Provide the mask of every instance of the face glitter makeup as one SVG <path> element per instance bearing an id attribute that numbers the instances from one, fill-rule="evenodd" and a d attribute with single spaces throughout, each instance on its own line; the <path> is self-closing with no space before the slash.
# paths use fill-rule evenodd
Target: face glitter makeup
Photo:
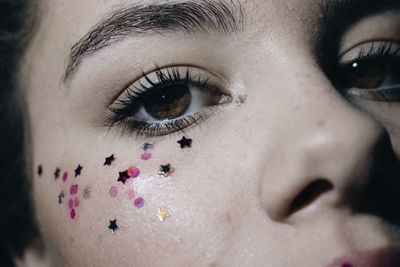
<path id="1" fill-rule="evenodd" d="M 137 167 L 133 166 L 131 166 L 128 170 L 128 175 L 132 178 L 136 178 L 140 175 L 140 171 Z"/>
<path id="2" fill-rule="evenodd" d="M 74 205 L 75 207 L 79 207 L 80 203 L 80 200 L 77 196 L 74 200 Z"/>
<path id="3" fill-rule="evenodd" d="M 154 143 L 152 142 L 147 142 L 143 145 L 142 149 L 145 151 L 147 151 L 154 148 Z"/>
<path id="4" fill-rule="evenodd" d="M 69 209 L 73 209 L 74 207 L 74 200 L 73 199 L 69 199 L 68 204 Z"/>
<path id="5" fill-rule="evenodd" d="M 192 139 L 188 138 L 187 139 L 184 135 L 181 140 L 180 140 L 176 142 L 180 145 L 181 149 L 187 148 L 191 148 L 192 143 Z"/>
<path id="6" fill-rule="evenodd" d="M 141 197 L 139 197 L 134 200 L 134 205 L 138 208 L 142 208 L 144 205 L 144 199 Z"/>
<path id="7" fill-rule="evenodd" d="M 68 172 L 64 172 L 62 179 L 64 182 L 67 181 L 68 177 Z"/>
<path id="8" fill-rule="evenodd" d="M 37 170 L 37 174 L 40 176 L 42 176 L 43 172 L 43 168 L 42 165 L 39 165 Z"/>
<path id="9" fill-rule="evenodd" d="M 145 152 L 147 153 L 143 153 L 141 156 L 141 159 L 146 161 L 151 159 L 152 155 L 151 153 Z"/>
<path id="10" fill-rule="evenodd" d="M 104 163 L 103 166 L 111 166 L 113 161 L 115 161 L 116 158 L 115 157 L 113 153 L 112 155 L 106 158 Z"/>
<path id="11" fill-rule="evenodd" d="M 78 186 L 76 183 L 75 185 L 71 185 L 70 190 L 70 194 L 73 195 L 77 194 L 78 192 Z"/>
<path id="12" fill-rule="evenodd" d="M 81 176 L 81 173 L 83 169 L 84 168 L 80 165 L 78 165 L 78 167 L 74 170 L 75 174 L 75 177 L 79 176 L 80 174 Z"/>
<path id="13" fill-rule="evenodd" d="M 170 175 L 173 171 L 173 170 L 170 164 L 166 164 L 168 165 L 161 165 L 158 174 L 165 177 L 171 176 Z"/>
<path id="14" fill-rule="evenodd" d="M 111 220 L 110 219 L 108 228 L 112 233 L 116 233 L 115 232 L 118 228 L 117 221 L 116 219 L 115 220 Z"/>
<path id="15" fill-rule="evenodd" d="M 58 179 L 60 175 L 60 171 L 62 171 L 58 168 L 57 167 L 54 173 L 55 180 L 56 179 Z"/>
<path id="16" fill-rule="evenodd" d="M 157 216 L 162 223 L 166 218 L 167 218 L 171 215 L 168 213 L 168 209 L 166 208 L 158 208 L 157 211 Z"/>
<path id="17" fill-rule="evenodd" d="M 84 189 L 83 198 L 86 199 L 90 198 L 91 192 L 91 188 L 92 187 L 88 186 Z"/>
<path id="18" fill-rule="evenodd" d="M 71 219 L 74 219 L 76 217 L 76 213 L 75 209 L 71 209 L 70 214 Z"/>
<path id="19" fill-rule="evenodd" d="M 119 176 L 117 180 L 118 181 L 123 182 L 121 183 L 125 184 L 127 180 L 131 178 L 129 174 L 128 175 L 128 170 L 121 172 L 119 172 Z"/>
<path id="20" fill-rule="evenodd" d="M 131 200 L 135 197 L 135 193 L 134 190 L 129 190 L 128 192 L 128 196 L 129 200 Z"/>
<path id="21" fill-rule="evenodd" d="M 109 191 L 109 193 L 110 197 L 114 198 L 118 195 L 118 191 L 117 187 L 113 186 L 112 186 Z"/>
<path id="22" fill-rule="evenodd" d="M 58 203 L 61 204 L 63 203 L 64 199 L 65 196 L 63 192 L 61 191 L 59 195 L 58 196 Z"/>

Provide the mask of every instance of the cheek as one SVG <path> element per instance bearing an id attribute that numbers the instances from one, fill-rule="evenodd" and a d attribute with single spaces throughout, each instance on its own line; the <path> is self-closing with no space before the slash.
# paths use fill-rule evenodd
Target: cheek
<path id="1" fill-rule="evenodd" d="M 76 146 L 59 155 L 59 162 L 50 147 L 37 152 L 35 169 L 34 192 L 38 221 L 46 242 L 63 262 L 73 265 L 81 262 L 83 258 L 96 259 L 99 265 L 125 264 L 129 261 L 136 264 L 158 261 L 174 263 L 190 262 L 205 253 L 218 254 L 222 244 L 229 240 L 232 227 L 226 227 L 236 222 L 225 220 L 235 215 L 229 214 L 235 209 L 240 209 L 241 190 L 232 188 L 233 179 L 241 175 L 239 171 L 226 168 L 209 155 L 209 150 L 196 148 L 194 143 L 183 139 L 175 141 L 166 141 L 133 145 L 132 149 L 118 148 L 114 151 L 107 149 L 87 149 L 83 144 Z M 179 248 L 179 259 L 170 256 L 175 254 Z M 43 155 L 54 155 L 47 158 Z"/>

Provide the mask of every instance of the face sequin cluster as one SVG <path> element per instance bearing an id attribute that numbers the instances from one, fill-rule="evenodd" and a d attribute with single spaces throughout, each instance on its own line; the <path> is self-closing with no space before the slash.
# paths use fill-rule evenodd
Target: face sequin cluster
<path id="1" fill-rule="evenodd" d="M 67 205 L 68 215 L 71 220 L 75 220 L 78 214 L 78 210 L 81 205 L 80 193 L 84 199 L 90 199 L 91 187 L 87 186 L 82 190 L 80 190 L 79 179 L 84 173 L 84 166 L 79 164 L 70 172 L 59 167 L 53 170 L 52 175 L 55 181 L 60 180 L 64 188 L 63 190 L 60 190 L 57 196 L 57 201 L 60 206 L 65 203 Z M 136 164 L 130 166 L 126 169 L 118 171 L 115 180 L 115 184 L 110 187 L 108 191 L 109 197 L 113 199 L 119 199 L 121 194 L 125 195 L 126 199 L 131 202 L 133 206 L 139 209 L 145 206 L 145 199 L 132 189 L 128 188 L 128 182 L 140 179 L 141 175 L 141 170 Z M 144 162 L 150 161 L 153 157 L 155 146 L 155 142 L 146 142 L 139 148 L 143 151 L 140 155 L 140 159 Z M 171 177 L 176 170 L 169 162 L 161 165 L 153 172 L 161 178 Z M 170 215 L 169 209 L 165 207 L 159 207 L 155 212 L 155 216 L 159 221 L 164 222 Z M 192 147 L 193 140 L 184 136 L 177 142 L 179 149 L 184 150 Z M 111 167 L 117 160 L 116 154 L 112 154 L 105 157 L 102 163 L 103 167 Z M 109 220 L 108 228 L 113 234 L 119 229 L 116 218 Z M 45 173 L 42 165 L 38 165 L 37 170 L 37 176 L 42 177 Z"/>

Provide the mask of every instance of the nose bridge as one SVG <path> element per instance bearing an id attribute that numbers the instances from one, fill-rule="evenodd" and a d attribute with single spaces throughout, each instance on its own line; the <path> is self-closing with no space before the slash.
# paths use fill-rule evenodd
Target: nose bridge
<path id="1" fill-rule="evenodd" d="M 313 87 L 310 82 L 307 89 L 294 88 L 299 82 L 294 79 L 292 83 L 285 86 L 291 86 L 290 91 L 296 91 L 298 96 L 291 97 L 291 102 L 284 107 L 296 106 L 289 116 L 281 115 L 280 129 L 275 129 L 276 133 L 272 156 L 265 165 L 260 175 L 261 203 L 272 220 L 284 220 L 301 210 L 313 208 L 317 210 L 336 207 L 346 201 L 345 193 L 348 188 L 366 181 L 373 150 L 383 133 L 381 127 L 374 121 L 354 108 L 330 87 L 330 83 L 316 82 Z M 325 83 L 324 87 L 319 86 Z"/>

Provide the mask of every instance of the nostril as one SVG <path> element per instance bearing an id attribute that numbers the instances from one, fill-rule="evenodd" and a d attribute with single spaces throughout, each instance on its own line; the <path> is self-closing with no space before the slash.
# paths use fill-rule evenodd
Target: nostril
<path id="1" fill-rule="evenodd" d="M 309 205 L 320 196 L 324 193 L 332 189 L 333 189 L 333 185 L 328 181 L 326 180 L 320 179 L 313 182 L 306 187 L 298 194 L 289 207 L 288 211 L 288 215 L 292 214 L 304 208 Z"/>

